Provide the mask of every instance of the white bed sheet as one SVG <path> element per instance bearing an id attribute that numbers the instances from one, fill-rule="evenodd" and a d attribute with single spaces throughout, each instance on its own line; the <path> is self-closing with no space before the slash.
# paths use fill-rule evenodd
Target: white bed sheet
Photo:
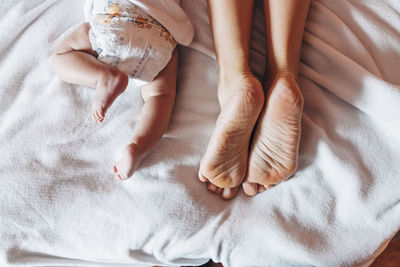
<path id="1" fill-rule="evenodd" d="M 51 70 L 49 57 L 65 31 L 83 20 L 82 2 L 78 0 L 40 0 L 24 1 L 2 0 L 0 4 L 0 253 L 0 265 L 53 266 L 138 266 L 155 264 L 172 265 L 199 265 L 211 258 L 228 266 L 310 266 L 366 265 L 373 259 L 400 226 L 400 66 L 400 3 L 395 0 L 374 1 L 326 0 L 312 0 L 303 46 L 300 83 L 305 100 L 299 170 L 289 181 L 253 198 L 246 197 L 242 192 L 233 201 L 224 201 L 209 193 L 196 177 L 198 165 L 212 132 L 219 109 L 216 95 L 217 69 L 212 54 L 212 43 L 206 11 L 205 1 L 183 0 L 182 4 L 196 27 L 195 45 L 190 48 L 181 48 L 178 95 L 172 121 L 168 132 L 157 147 L 144 161 L 140 169 L 131 180 L 120 183 L 108 172 L 127 142 L 137 121 L 142 104 L 138 90 L 132 85 L 112 106 L 103 125 L 94 125 L 89 115 L 94 89 L 62 83 Z M 252 45 L 252 60 L 255 71 L 261 75 L 265 58 L 261 10 L 258 6 Z"/>

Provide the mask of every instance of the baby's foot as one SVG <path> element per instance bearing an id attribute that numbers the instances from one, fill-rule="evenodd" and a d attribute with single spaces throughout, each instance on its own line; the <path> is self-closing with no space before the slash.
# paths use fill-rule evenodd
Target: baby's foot
<path id="1" fill-rule="evenodd" d="M 96 94 L 92 104 L 91 113 L 94 120 L 100 123 L 104 120 L 105 114 L 107 110 L 112 104 L 117 97 L 125 90 L 128 84 L 129 80 L 128 76 L 123 72 L 115 68 L 111 67 L 107 72 L 103 74 L 101 78 L 97 81 Z"/>
<path id="2" fill-rule="evenodd" d="M 120 180 L 125 180 L 131 177 L 138 166 L 139 166 L 145 155 L 145 151 L 138 145 L 136 143 L 132 143 L 125 147 L 125 148 L 122 154 L 122 156 L 118 163 L 113 167 L 112 171 L 116 178 Z"/>
<path id="3" fill-rule="evenodd" d="M 234 79 L 227 82 L 221 82 L 219 86 L 218 93 L 221 110 L 220 114 L 217 120 L 215 128 L 206 152 L 200 164 L 199 175 L 199 179 L 203 182 L 209 182 L 208 186 L 208 190 L 220 195 L 225 199 L 230 199 L 234 197 L 238 191 L 238 187 L 246 175 L 249 146 L 251 135 L 264 102 L 264 95 L 262 87 L 259 81 L 250 74 L 238 76 Z"/>
<path id="4" fill-rule="evenodd" d="M 293 74 L 279 74 L 270 88 L 267 101 L 259 120 L 253 139 L 252 145 L 249 158 L 248 173 L 246 179 L 243 183 L 243 189 L 246 194 L 252 196 L 269 188 L 290 177 L 295 171 L 297 167 L 298 150 L 299 146 L 301 131 L 301 120 L 303 105 L 303 98 Z"/>

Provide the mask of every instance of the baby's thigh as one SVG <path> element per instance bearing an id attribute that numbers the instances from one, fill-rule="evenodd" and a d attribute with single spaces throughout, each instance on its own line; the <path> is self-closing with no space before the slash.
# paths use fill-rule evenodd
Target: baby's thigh
<path id="1" fill-rule="evenodd" d="M 96 52 L 92 50 L 92 46 L 89 37 L 90 24 L 86 22 L 84 23 L 83 23 L 76 29 L 64 39 L 64 40 L 59 46 L 56 50 L 56 54 L 60 54 L 73 51 L 80 51 L 96 55 Z"/>
<path id="2" fill-rule="evenodd" d="M 174 49 L 172 56 L 170 60 L 163 70 L 156 76 L 154 80 L 147 84 L 142 87 L 141 93 L 143 98 L 145 99 L 151 96 L 160 95 L 168 95 L 175 96 L 176 86 L 177 73 L 178 63 L 178 49 Z"/>

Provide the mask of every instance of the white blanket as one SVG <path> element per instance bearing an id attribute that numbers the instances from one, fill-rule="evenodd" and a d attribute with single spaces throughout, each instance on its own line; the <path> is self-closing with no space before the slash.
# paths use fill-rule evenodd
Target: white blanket
<path id="1" fill-rule="evenodd" d="M 209 193 L 196 177 L 198 165 L 212 132 L 219 109 L 216 93 L 217 85 L 217 68 L 213 58 L 202 53 L 211 54 L 212 43 L 204 1 L 183 0 L 182 4 L 196 27 L 195 45 L 191 48 L 181 48 L 178 95 L 169 131 L 156 148 L 145 160 L 133 178 L 121 183 L 110 174 L 111 167 L 130 138 L 142 105 L 138 90 L 132 85 L 112 106 L 103 125 L 97 126 L 90 118 L 90 106 L 95 90 L 61 82 L 51 70 L 49 58 L 64 32 L 84 19 L 80 0 L 36 0 L 26 1 L 0 0 L 0 265 L 55 266 L 135 266 L 156 264 L 163 265 L 201 265 L 211 258 L 228 266 L 329 266 L 367 264 L 377 255 L 400 226 L 400 8 L 398 0 L 366 1 L 336 0 L 316 0 L 312 2 L 303 45 L 300 83 L 305 100 L 299 169 L 290 180 L 253 198 L 246 197 L 242 191 L 233 201 L 224 201 Z M 259 6 L 256 16 L 252 55 L 255 71 L 261 74 L 265 60 L 262 14 Z"/>

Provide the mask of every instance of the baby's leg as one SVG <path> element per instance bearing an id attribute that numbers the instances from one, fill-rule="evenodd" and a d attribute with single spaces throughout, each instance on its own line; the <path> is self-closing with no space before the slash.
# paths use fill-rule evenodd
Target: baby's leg
<path id="1" fill-rule="evenodd" d="M 92 118 L 98 122 L 102 122 L 106 112 L 118 95 L 120 95 L 126 88 L 129 80 L 126 74 L 114 67 L 99 61 L 96 57 L 96 53 L 92 50 L 88 34 L 90 27 L 89 23 L 84 23 L 76 30 L 64 40 L 62 44 L 56 49 L 52 59 L 52 64 L 55 71 L 61 80 L 70 83 L 88 86 L 96 89 L 96 93 L 95 98 L 92 104 Z"/>
<path id="2" fill-rule="evenodd" d="M 125 148 L 121 159 L 113 168 L 113 172 L 118 179 L 124 180 L 130 177 L 146 155 L 158 142 L 166 131 L 170 120 L 175 99 L 177 69 L 178 57 L 177 50 L 175 50 L 171 59 L 167 65 L 152 82 L 142 87 L 142 96 L 145 102 L 141 113 L 141 117 L 136 128 L 132 139 L 132 143 Z"/>

